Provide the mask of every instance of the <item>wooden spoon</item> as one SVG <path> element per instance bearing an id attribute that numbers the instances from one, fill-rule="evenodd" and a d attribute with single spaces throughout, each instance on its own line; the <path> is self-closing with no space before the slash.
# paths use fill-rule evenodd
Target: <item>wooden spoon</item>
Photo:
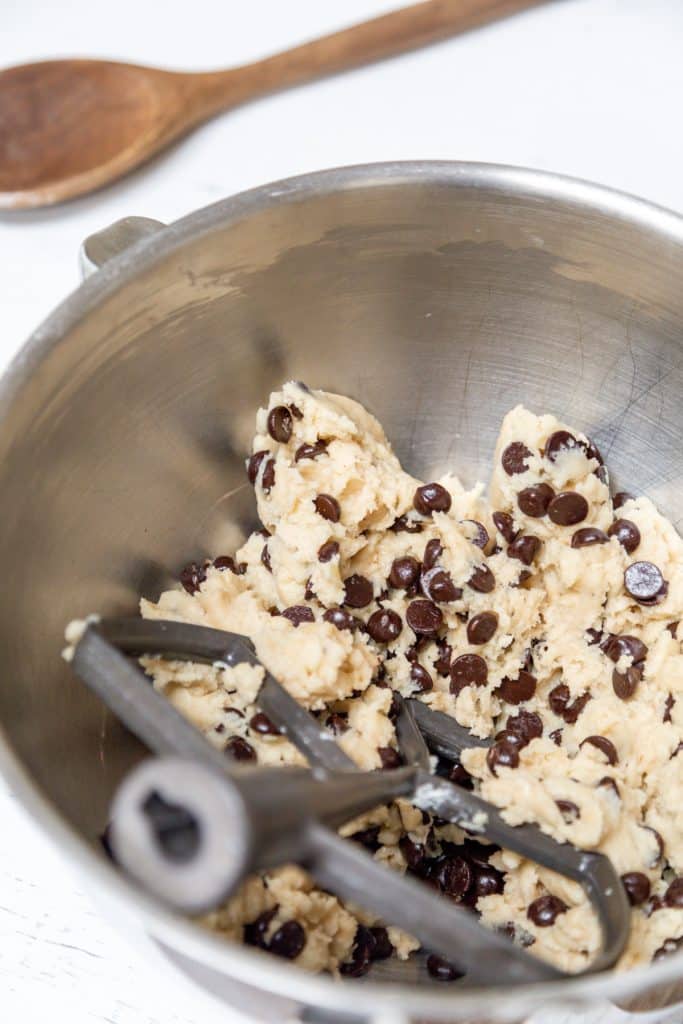
<path id="1" fill-rule="evenodd" d="M 142 66 L 94 60 L 56 60 L 15 67 L 0 72 L 0 208 L 11 209 L 46 206 L 97 189 L 145 161 L 176 138 L 213 115 L 259 96 L 416 48 L 537 4 L 542 0 L 427 0 L 246 66 L 224 71 L 200 73 L 178 73 Z"/>

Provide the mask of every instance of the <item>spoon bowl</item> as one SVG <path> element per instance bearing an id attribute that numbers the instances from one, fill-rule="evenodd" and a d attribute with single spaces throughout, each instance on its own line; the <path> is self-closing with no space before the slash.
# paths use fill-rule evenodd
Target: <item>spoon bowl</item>
<path id="1" fill-rule="evenodd" d="M 187 119 L 177 116 L 187 108 L 188 89 L 185 76 L 127 64 L 90 60 L 59 60 L 16 67 L 0 72 L 0 207 L 11 208 L 47 205 L 96 188 L 131 169 L 191 126 Z"/>
<path id="2" fill-rule="evenodd" d="M 14 67 L 0 72 L 0 209 L 30 208 L 53 204 L 94 190 L 121 176 L 209 117 L 255 97 L 413 49 L 542 2 L 538 0 L 427 0 L 243 67 L 206 73 L 183 73 L 124 63 L 78 59 L 55 60 Z"/>

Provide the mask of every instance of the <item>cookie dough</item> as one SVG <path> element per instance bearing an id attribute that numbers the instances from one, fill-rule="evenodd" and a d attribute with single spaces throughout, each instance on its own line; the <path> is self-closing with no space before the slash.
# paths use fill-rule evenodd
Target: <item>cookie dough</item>
<path id="1" fill-rule="evenodd" d="M 607 470 L 591 439 L 553 418 L 516 407 L 503 421 L 487 498 L 481 485 L 467 491 L 453 474 L 425 484 L 403 471 L 378 422 L 355 401 L 289 382 L 257 413 L 255 441 L 246 467 L 263 525 L 236 553 L 183 569 L 181 587 L 140 603 L 143 616 L 199 623 L 250 635 L 261 660 L 301 703 L 318 715 L 361 769 L 392 767 L 398 760 L 392 714 L 392 691 L 415 696 L 496 744 L 466 752 L 462 764 L 439 763 L 438 770 L 501 808 L 509 823 L 535 822 L 551 836 L 609 856 L 623 879 L 633 908 L 631 937 L 618 969 L 647 962 L 683 944 L 683 822 L 678 813 L 683 786 L 683 656 L 677 633 L 683 610 L 683 541 L 647 498 L 610 494 Z M 480 914 L 483 921 L 566 971 L 581 970 L 600 945 L 596 923 L 580 887 L 508 851 L 472 839 L 401 801 L 370 813 L 342 830 L 393 869 L 419 875 Z M 311 968 L 358 976 L 380 956 L 407 957 L 418 945 L 411 937 L 317 889 L 301 869 L 289 866 L 248 881 L 226 907 L 205 919 L 210 927 Z M 143 663 L 158 688 L 219 747 L 239 759 L 271 764 L 304 763 L 298 751 L 274 729 L 255 704 L 262 670 L 163 662 L 149 657 Z M 435 978 L 456 976 L 442 961 L 429 958 Z"/>

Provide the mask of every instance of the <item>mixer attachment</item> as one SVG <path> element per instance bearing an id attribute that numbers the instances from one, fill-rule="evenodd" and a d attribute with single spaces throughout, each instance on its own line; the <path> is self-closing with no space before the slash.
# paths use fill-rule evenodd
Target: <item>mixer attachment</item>
<path id="1" fill-rule="evenodd" d="M 587 894 L 602 930 L 602 949 L 586 970 L 592 973 L 612 966 L 625 946 L 629 927 L 629 905 L 618 875 L 606 857 L 555 842 L 534 825 L 509 826 L 492 804 L 430 772 L 430 746 L 441 755 L 456 760 L 465 748 L 489 743 L 475 738 L 453 720 L 415 700 L 400 701 L 395 731 L 405 766 L 380 772 L 361 772 L 310 712 L 300 706 L 267 670 L 257 700 L 259 707 L 306 757 L 313 770 L 246 766 L 218 751 L 152 687 L 133 658 L 149 655 L 231 666 L 241 663 L 261 666 L 249 640 L 241 635 L 184 623 L 127 619 L 91 623 L 75 647 L 72 664 L 76 673 L 158 757 L 145 761 L 125 778 L 113 801 L 110 840 L 116 860 L 150 892 L 177 909 L 194 914 L 219 906 L 248 874 L 295 861 L 306 869 L 319 885 L 401 927 L 467 975 L 469 982 L 501 985 L 563 978 L 562 973 L 483 925 L 467 910 L 434 893 L 426 885 L 386 868 L 360 847 L 336 834 L 339 825 L 374 807 L 403 796 L 416 807 L 519 854 L 579 883 Z"/>

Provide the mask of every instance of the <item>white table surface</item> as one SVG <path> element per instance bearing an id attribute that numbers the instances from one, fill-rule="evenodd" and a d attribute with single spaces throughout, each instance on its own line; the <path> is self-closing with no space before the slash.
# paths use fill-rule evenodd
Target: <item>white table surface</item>
<path id="1" fill-rule="evenodd" d="M 292 174 L 335 165 L 394 159 L 427 158 L 480 160 L 533 166 L 587 178 L 638 194 L 683 211 L 683 145 L 680 132 L 680 102 L 683 95 L 683 0 L 556 0 L 548 6 L 413 55 L 255 103 L 203 127 L 168 154 L 108 190 L 53 210 L 0 216 L 1 293 L 0 365 L 8 361 L 28 334 L 77 282 L 76 255 L 81 238 L 124 215 L 141 214 L 169 221 L 231 193 Z M 149 967 L 98 915 L 61 859 L 0 783 L 0 1014 L 14 1024 L 45 1019 L 57 1024 L 235 1024 L 242 1019 Z M 0 66 L 54 55 L 101 56 L 189 69 L 229 66 L 396 7 L 392 0 L 166 0 L 162 3 L 143 0 L 0 0 Z M 596 1010 L 595 1020 L 608 1024 L 626 1019 L 619 1011 Z M 566 1017 L 545 1014 L 542 1024 L 560 1024 Z"/>

